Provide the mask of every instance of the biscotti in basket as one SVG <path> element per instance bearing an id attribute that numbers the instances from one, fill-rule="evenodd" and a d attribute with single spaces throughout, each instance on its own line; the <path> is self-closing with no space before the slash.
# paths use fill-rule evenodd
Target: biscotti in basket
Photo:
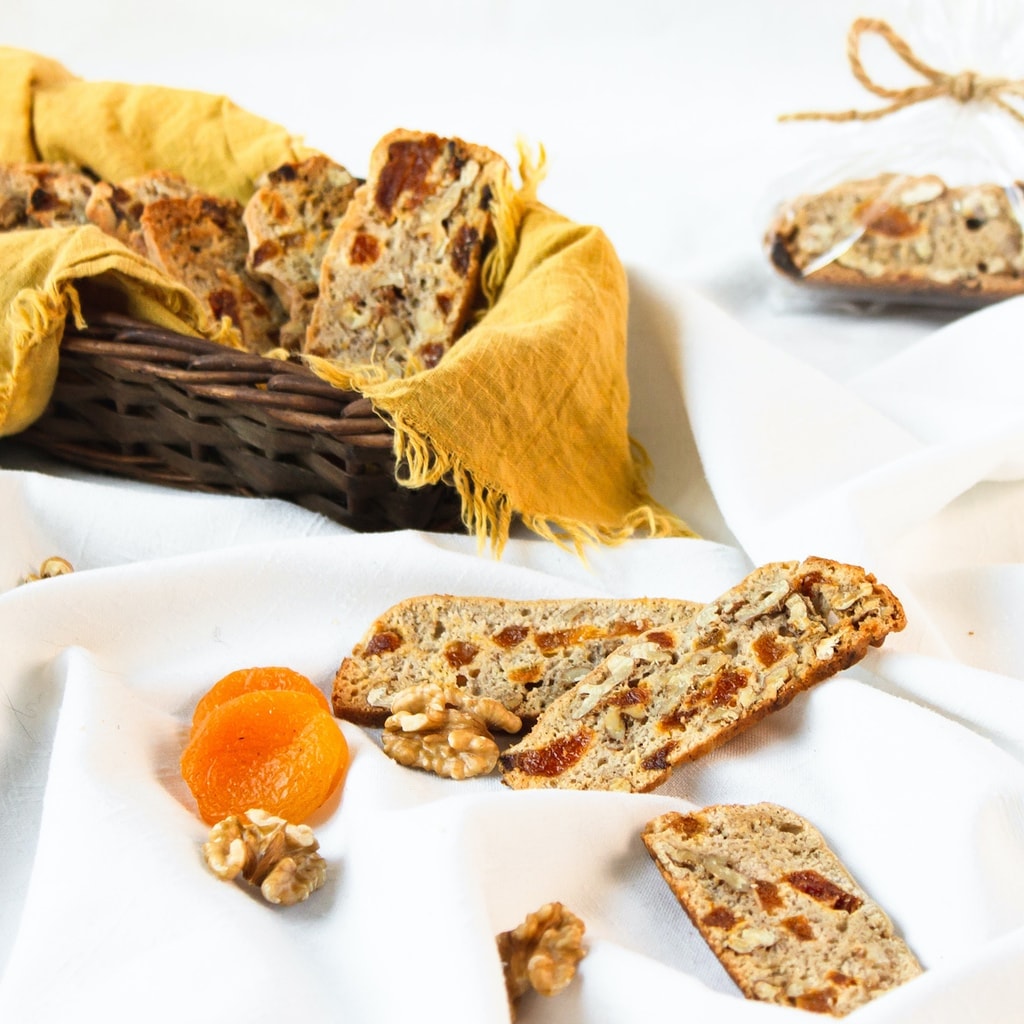
<path id="1" fill-rule="evenodd" d="M 482 262 L 493 239 L 492 205 L 508 177 L 505 159 L 485 147 L 401 128 L 382 138 L 371 153 L 369 178 L 361 184 L 342 166 L 319 154 L 270 169 L 246 203 L 205 192 L 179 176 L 159 168 L 122 182 L 94 181 L 83 167 L 40 163 L 0 166 L 0 231 L 93 224 L 134 250 L 201 299 L 214 319 L 230 318 L 245 349 L 263 354 L 277 348 L 318 356 L 349 366 L 377 366 L 394 376 L 435 365 L 459 337 L 479 300 Z"/>
<path id="2" fill-rule="evenodd" d="M 3 166 L 0 178 L 1 230 L 24 231 L 53 226 L 98 228 L 196 296 L 212 322 L 229 324 L 240 350 L 123 318 L 86 291 L 86 328 L 70 317 L 63 337 L 57 384 L 44 415 L 25 432 L 23 440 L 89 468 L 185 487 L 286 498 L 358 529 L 420 528 L 453 530 L 461 525 L 458 504 L 441 483 L 413 490 L 402 486 L 391 424 L 354 390 L 323 382 L 304 362 L 310 354 L 351 369 L 368 369 L 395 376 L 434 366 L 457 341 L 480 302 L 482 262 L 494 238 L 491 207 L 508 170 L 503 158 L 485 148 L 423 132 L 397 130 L 384 137 L 371 154 L 369 179 L 362 183 L 340 165 L 319 154 L 278 166 L 263 174 L 246 204 L 203 191 L 180 175 L 159 168 L 119 182 L 96 181 L 86 169 L 53 162 Z"/>
<path id="3" fill-rule="evenodd" d="M 519 144 L 516 183 L 504 158 L 486 147 L 423 131 L 389 131 L 365 157 L 346 148 L 340 165 L 327 160 L 285 129 L 234 106 L 226 97 L 169 88 L 77 81 L 72 105 L 65 90 L 47 96 L 47 131 L 36 133 L 22 110 L 11 138 L 4 137 L 0 161 L 64 161 L 107 192 L 103 225 L 73 204 L 69 226 L 42 230 L 35 188 L 11 199 L 26 210 L 22 230 L 0 231 L 0 305 L 9 310 L 0 344 L 0 437 L 25 435 L 46 410 L 60 366 L 65 324 L 91 331 L 101 314 L 118 314 L 189 337 L 202 337 L 276 360 L 301 363 L 308 375 L 366 399 L 390 432 L 395 480 L 411 497 L 439 485 L 458 494 L 461 526 L 500 554 L 514 525 L 578 548 L 637 535 L 693 536 L 685 521 L 652 498 L 647 483 L 650 468 L 629 434 L 628 275 L 602 228 L 575 223 L 537 199 L 546 159 Z M 188 220 L 204 203 L 220 220 L 215 231 Z M 224 258 L 201 274 L 207 235 Z M 192 286 L 171 276 L 175 265 L 196 274 Z M 558 451 L 559 459 L 536 459 L 537 442 Z M 255 481 L 240 480 L 237 492 L 265 493 Z M 57 189 L 41 189 L 43 204 L 63 201 Z M 8 52 L 22 70 L 38 60 Z M 161 244 L 163 263 L 146 255 L 150 244 Z M 243 312 L 254 312 L 255 329 L 248 338 Z M 244 263 L 240 258 L 238 222 L 247 237 Z M 26 88 L 48 91 L 43 73 Z M 174 443 L 175 460 L 194 442 Z M 214 400 L 203 407 L 203 416 L 217 414 Z M 171 175 L 185 179 L 185 190 L 171 185 Z M 326 331 L 318 344 L 312 320 Z"/>

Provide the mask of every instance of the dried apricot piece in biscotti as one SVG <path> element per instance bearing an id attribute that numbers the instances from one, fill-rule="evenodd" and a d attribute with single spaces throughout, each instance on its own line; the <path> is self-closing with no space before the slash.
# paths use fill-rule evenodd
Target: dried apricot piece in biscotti
<path id="1" fill-rule="evenodd" d="M 305 821 L 322 805 L 341 782 L 349 761 L 347 744 L 338 723 L 313 696 L 295 691 L 270 689 L 246 692 L 212 709 L 190 739 L 181 757 L 181 773 L 197 802 L 200 815 L 208 824 L 255 807 L 298 824 Z"/>
<path id="2" fill-rule="evenodd" d="M 193 735 L 212 709 L 244 693 L 259 690 L 288 690 L 306 693 L 319 701 L 325 711 L 331 712 L 331 707 L 324 693 L 306 676 L 290 668 L 275 666 L 257 666 L 233 671 L 216 682 L 199 701 L 193 714 L 192 725 Z"/>

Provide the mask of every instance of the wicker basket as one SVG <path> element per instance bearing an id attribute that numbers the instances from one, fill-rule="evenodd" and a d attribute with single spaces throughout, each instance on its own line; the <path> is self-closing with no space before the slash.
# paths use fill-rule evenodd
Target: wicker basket
<path id="1" fill-rule="evenodd" d="M 284 499 L 327 516 L 355 530 L 366 532 L 409 528 L 439 531 L 461 530 L 460 503 L 454 491 L 443 484 L 412 490 L 397 482 L 392 429 L 358 393 L 336 389 L 298 363 L 265 358 L 109 314 L 78 331 L 69 321 L 62 343 L 57 384 L 47 411 L 20 438 L 68 463 L 123 477 L 195 490 Z"/>

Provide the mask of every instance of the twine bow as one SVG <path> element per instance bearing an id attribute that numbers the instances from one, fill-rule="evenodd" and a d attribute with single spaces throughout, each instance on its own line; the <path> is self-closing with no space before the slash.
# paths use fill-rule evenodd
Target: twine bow
<path id="1" fill-rule="evenodd" d="M 1024 125 L 1024 114 L 1006 101 L 1006 96 L 1024 97 L 1024 80 L 985 76 L 970 70 L 951 75 L 927 64 L 916 55 L 904 39 L 895 32 L 886 21 L 869 18 L 858 18 L 853 22 L 847 37 L 847 57 L 853 74 L 865 89 L 891 102 L 886 106 L 873 110 L 851 110 L 835 112 L 806 112 L 782 115 L 781 121 L 810 120 L 826 120 L 836 122 L 876 120 L 917 103 L 941 97 L 951 98 L 959 102 L 986 101 L 995 105 Z M 927 80 L 927 84 L 899 89 L 891 89 L 881 85 L 869 76 L 860 58 L 860 38 L 867 32 L 878 34 L 901 60 Z"/>

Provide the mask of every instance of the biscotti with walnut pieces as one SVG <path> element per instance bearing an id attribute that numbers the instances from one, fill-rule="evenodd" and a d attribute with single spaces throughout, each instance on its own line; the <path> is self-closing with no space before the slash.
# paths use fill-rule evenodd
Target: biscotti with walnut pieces
<path id="1" fill-rule="evenodd" d="M 87 223 L 86 208 L 95 181 L 79 167 L 55 162 L 0 163 L 0 231 L 9 231 L 78 226 Z"/>
<path id="2" fill-rule="evenodd" d="M 619 645 L 658 625 L 679 626 L 699 609 L 699 604 L 668 598 L 587 598 L 520 600 L 469 596 L 423 595 L 400 602 L 378 618 L 342 662 L 334 680 L 332 696 L 335 715 L 361 725 L 382 726 L 390 712 L 392 698 L 400 691 L 422 682 L 452 683 L 474 695 L 496 699 L 526 722 L 534 721 L 544 708 Z"/>
<path id="3" fill-rule="evenodd" d="M 921 974 L 921 965 L 880 906 L 859 886 L 813 824 L 788 809 L 763 802 L 755 805 L 717 805 L 687 814 L 668 812 L 647 823 L 641 837 L 661 874 L 698 931 L 747 998 L 840 1017 Z"/>
<path id="4" fill-rule="evenodd" d="M 144 211 L 150 203 L 167 198 L 186 198 L 199 193 L 198 189 L 177 173 L 161 170 L 153 170 L 117 183 L 101 181 L 94 186 L 85 209 L 87 218 L 106 233 L 118 239 L 138 254 L 148 256 L 141 221 Z"/>
<path id="5" fill-rule="evenodd" d="M 493 230 L 491 206 L 508 171 L 504 158 L 484 147 L 427 133 L 398 130 L 384 137 L 373 149 L 367 180 L 356 192 L 335 230 L 323 261 L 317 298 L 304 348 L 305 354 L 327 358 L 342 366 L 380 366 L 392 377 L 435 366 L 458 339 L 479 297 L 482 261 Z"/>
<path id="6" fill-rule="evenodd" d="M 772 263 L 783 275 L 807 285 L 832 289 L 855 298 L 898 298 L 981 304 L 1024 292 L 1024 232 L 1021 222 L 1024 205 L 1024 188 L 1018 183 L 951 186 L 935 175 L 912 176 L 891 174 L 844 182 L 819 193 L 803 195 L 782 205 L 766 235 L 765 245 Z"/>
<path id="7" fill-rule="evenodd" d="M 256 182 L 257 188 L 245 205 L 243 216 L 249 242 L 247 268 L 252 275 L 267 282 L 277 295 L 288 313 L 288 319 L 281 328 L 280 345 L 293 352 L 302 346 L 318 293 L 322 261 L 335 228 L 360 183 L 344 167 L 319 153 L 300 161 L 285 163 L 264 174 Z"/>
<path id="8" fill-rule="evenodd" d="M 278 347 L 280 330 L 286 316 L 280 302 L 268 285 L 253 278 L 247 271 L 248 240 L 242 218 L 243 208 L 237 201 L 200 193 L 184 197 L 164 197 L 148 203 L 141 213 L 140 224 L 148 258 L 161 270 L 184 285 L 205 304 L 214 318 L 229 317 L 240 332 L 246 350 L 262 354 Z"/>
<path id="9" fill-rule="evenodd" d="M 680 626 L 655 628 L 625 643 L 544 710 L 533 729 L 498 759 L 504 782 L 512 788 L 598 789 L 643 792 L 662 784 L 676 766 L 705 754 L 793 699 L 799 693 L 853 665 L 891 633 L 905 627 L 904 609 L 893 593 L 862 568 L 814 557 L 798 562 L 779 562 L 762 566 Z"/>

